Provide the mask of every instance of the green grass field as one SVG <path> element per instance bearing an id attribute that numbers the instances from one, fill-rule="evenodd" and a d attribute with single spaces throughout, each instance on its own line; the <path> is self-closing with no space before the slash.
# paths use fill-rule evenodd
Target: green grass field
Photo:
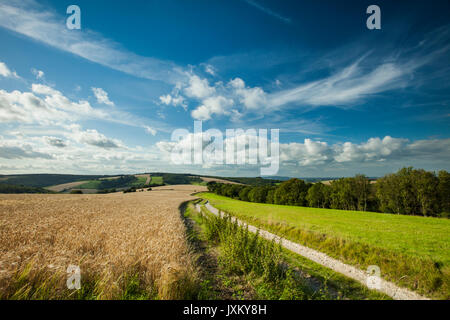
<path id="1" fill-rule="evenodd" d="M 78 189 L 97 189 L 101 183 L 103 181 L 97 180 L 91 180 L 75 188 Z"/>
<path id="2" fill-rule="evenodd" d="M 163 183 L 163 177 L 161 176 L 151 176 L 151 179 L 150 184 L 157 184 L 162 185 Z"/>
<path id="3" fill-rule="evenodd" d="M 380 266 L 382 273 L 386 279 L 418 291 L 423 294 L 439 298 L 449 298 L 450 272 L 450 220 L 412 216 L 353 211 L 286 206 L 245 202 L 224 197 L 209 193 L 200 194 L 203 199 L 208 199 L 214 206 L 250 223 L 261 227 L 297 242 L 322 251 L 345 262 L 358 266 L 363 269 L 372 264 Z"/>
<path id="4" fill-rule="evenodd" d="M 137 177 L 137 180 L 130 185 L 133 186 L 141 186 L 145 184 L 147 179 L 147 177 Z"/>

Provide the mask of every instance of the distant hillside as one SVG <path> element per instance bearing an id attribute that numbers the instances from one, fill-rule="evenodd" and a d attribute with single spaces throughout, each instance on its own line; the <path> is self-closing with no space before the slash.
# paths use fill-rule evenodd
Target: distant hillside
<path id="1" fill-rule="evenodd" d="M 127 187 L 134 185 L 144 185 L 146 178 L 141 174 L 137 179 L 132 175 L 82 175 L 60 174 L 21 174 L 19 175 L 0 175 L 0 183 L 11 185 L 24 186 L 38 188 L 45 188 L 59 192 L 66 190 L 77 188 L 86 189 L 95 189 L 100 190 L 105 189 Z M 192 184 L 198 184 L 205 183 L 198 175 L 173 173 L 156 172 L 150 173 L 151 177 L 155 177 L 155 180 L 150 182 L 150 184 L 160 185 L 164 184 L 169 185 Z M 271 179 L 259 177 L 230 177 L 208 176 L 201 175 L 202 177 L 225 180 L 240 184 L 259 186 L 275 185 L 283 181 L 283 179 Z"/>
<path id="2" fill-rule="evenodd" d="M 29 193 L 53 193 L 52 191 L 41 188 L 36 187 L 32 187 L 20 185 L 15 185 L 0 183 L 0 194 L 8 194 Z"/>
<path id="3" fill-rule="evenodd" d="M 98 179 L 98 178 L 109 177 L 104 175 L 77 175 L 55 174 L 25 174 L 23 175 L 0 175 L 0 183 L 5 183 L 13 185 L 20 185 L 34 187 L 44 187 L 85 180 Z"/>
<path id="4" fill-rule="evenodd" d="M 275 185 L 283 181 L 279 180 L 273 179 L 268 179 L 260 177 L 211 177 L 230 181 L 241 184 L 257 186 L 264 186 Z"/>

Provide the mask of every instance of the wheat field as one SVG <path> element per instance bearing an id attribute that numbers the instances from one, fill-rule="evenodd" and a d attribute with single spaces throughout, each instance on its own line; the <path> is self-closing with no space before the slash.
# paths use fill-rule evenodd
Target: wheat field
<path id="1" fill-rule="evenodd" d="M 165 299 L 180 299 L 189 298 L 189 292 L 195 284 L 196 271 L 186 238 L 185 229 L 179 210 L 180 203 L 196 198 L 190 195 L 195 191 L 203 191 L 204 187 L 186 185 L 155 188 L 151 191 L 131 193 L 117 193 L 102 195 L 69 195 L 63 194 L 37 195 L 0 195 L 0 299 L 69 299 L 73 298 L 96 299 L 152 298 Z M 68 277 L 67 269 L 69 265 L 80 266 L 82 290 L 67 290 L 66 281 Z"/>

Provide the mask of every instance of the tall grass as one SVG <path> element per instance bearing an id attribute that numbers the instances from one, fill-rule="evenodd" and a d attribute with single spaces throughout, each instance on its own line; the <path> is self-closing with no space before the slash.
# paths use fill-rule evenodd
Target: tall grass
<path id="1" fill-rule="evenodd" d="M 273 241 L 268 241 L 262 238 L 257 234 L 249 232 L 248 228 L 245 228 L 232 221 L 229 216 L 217 217 L 203 210 L 201 216 L 201 222 L 204 226 L 204 234 L 209 241 L 220 248 L 219 262 L 226 273 L 231 274 L 243 275 L 249 277 L 250 281 L 254 283 L 259 298 L 266 299 L 322 299 L 331 298 L 325 290 L 315 291 L 309 287 L 297 271 L 287 265 L 283 257 L 282 249 L 280 244 Z"/>

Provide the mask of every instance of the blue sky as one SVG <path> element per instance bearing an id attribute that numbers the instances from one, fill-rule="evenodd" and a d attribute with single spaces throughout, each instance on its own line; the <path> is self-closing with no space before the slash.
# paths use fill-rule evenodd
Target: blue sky
<path id="1" fill-rule="evenodd" d="M 161 171 L 250 176 L 259 175 L 259 167 L 248 165 L 179 166 L 170 162 L 171 134 L 177 128 L 193 129 L 194 120 L 203 120 L 203 129 L 216 128 L 222 131 L 233 128 L 280 129 L 280 168 L 278 175 L 303 177 L 314 176 L 346 176 L 358 173 L 376 177 L 408 165 L 432 170 L 450 169 L 450 22 L 448 1 L 264 1 L 260 0 L 198 1 L 70 1 L 0 0 L 0 173 L 90 173 L 107 174 Z M 382 30 L 366 29 L 366 7 L 375 3 L 381 8 Z M 81 10 L 81 30 L 68 30 L 65 23 L 67 6 L 77 4 Z"/>

